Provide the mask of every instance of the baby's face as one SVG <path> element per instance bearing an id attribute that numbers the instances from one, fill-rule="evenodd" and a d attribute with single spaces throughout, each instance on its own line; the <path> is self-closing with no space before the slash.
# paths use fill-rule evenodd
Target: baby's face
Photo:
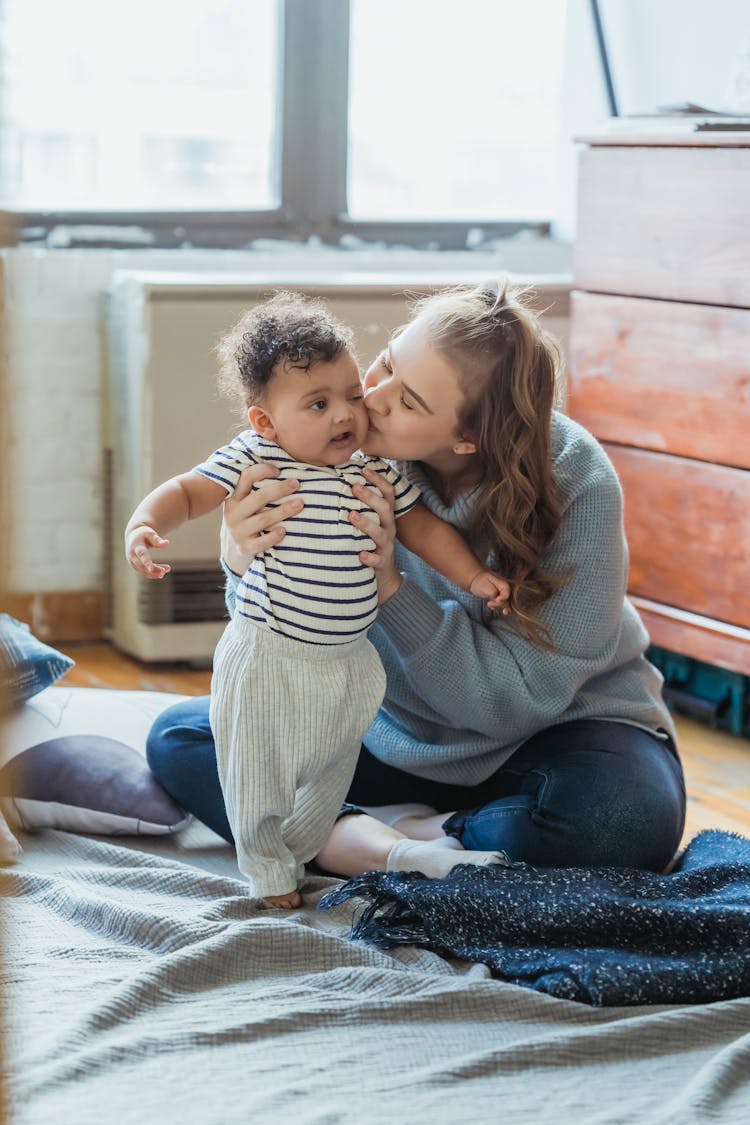
<path id="1" fill-rule="evenodd" d="M 264 396 L 263 407 L 270 420 L 273 434 L 267 434 L 295 460 L 314 465 L 335 465 L 345 463 L 364 441 L 368 428 L 368 418 L 364 403 L 358 368 L 349 352 L 343 352 L 333 361 L 314 364 L 307 372 L 293 368 L 283 368 L 274 374 Z"/>

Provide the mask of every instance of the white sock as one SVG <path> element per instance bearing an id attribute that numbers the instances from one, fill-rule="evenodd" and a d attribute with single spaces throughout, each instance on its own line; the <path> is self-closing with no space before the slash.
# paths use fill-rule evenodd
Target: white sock
<path id="1" fill-rule="evenodd" d="M 372 807 L 358 806 L 368 815 L 388 826 L 392 826 L 399 820 L 408 816 L 428 816 L 435 815 L 437 810 L 427 805 L 416 803 L 406 803 Z"/>
<path id="2" fill-rule="evenodd" d="M 400 840 L 391 848 L 387 862 L 387 871 L 419 871 L 429 878 L 443 878 L 455 867 L 461 864 L 486 865 L 501 863 L 506 859 L 497 852 L 465 851 L 459 841 L 452 837 L 444 836 L 430 841 L 415 841 L 408 839 Z"/>

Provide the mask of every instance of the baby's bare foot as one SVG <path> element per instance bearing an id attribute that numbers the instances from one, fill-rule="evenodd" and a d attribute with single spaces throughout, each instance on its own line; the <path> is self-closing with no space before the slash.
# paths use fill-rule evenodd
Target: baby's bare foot
<path id="1" fill-rule="evenodd" d="M 269 905 L 285 909 L 292 909 L 300 906 L 302 901 L 299 893 L 295 890 L 281 895 L 269 896 L 265 896 L 264 899 Z"/>

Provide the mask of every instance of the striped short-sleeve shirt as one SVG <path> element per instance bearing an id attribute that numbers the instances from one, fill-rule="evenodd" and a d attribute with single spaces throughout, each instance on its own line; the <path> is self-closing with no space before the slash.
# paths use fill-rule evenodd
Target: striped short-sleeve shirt
<path id="1" fill-rule="evenodd" d="M 237 591 L 236 612 L 290 638 L 312 644 L 333 644 L 351 641 L 370 627 L 377 613 L 377 591 L 374 571 L 360 562 L 359 552 L 375 548 L 371 539 L 348 521 L 348 513 L 359 510 L 377 521 L 376 514 L 350 491 L 353 483 L 369 486 L 361 471 L 365 465 L 386 478 L 394 486 L 396 518 L 411 509 L 418 500 L 421 492 L 389 463 L 357 452 L 346 463 L 334 466 L 316 466 L 297 462 L 276 444 L 247 429 L 193 470 L 223 485 L 231 496 L 243 469 L 256 463 L 271 462 L 279 469 L 281 479 L 293 478 L 301 482 L 297 495 L 305 501 L 301 513 L 283 521 L 287 532 L 282 541 L 254 558 Z M 265 479 L 254 487 L 262 489 L 273 482 Z"/>

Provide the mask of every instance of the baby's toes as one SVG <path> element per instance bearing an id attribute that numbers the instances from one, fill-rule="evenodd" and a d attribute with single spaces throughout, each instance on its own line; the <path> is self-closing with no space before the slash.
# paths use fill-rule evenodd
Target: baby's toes
<path id="1" fill-rule="evenodd" d="M 282 895 L 274 896 L 265 896 L 265 901 L 270 905 L 278 908 L 287 909 L 292 909 L 301 905 L 301 897 L 297 891 L 293 891 Z"/>

